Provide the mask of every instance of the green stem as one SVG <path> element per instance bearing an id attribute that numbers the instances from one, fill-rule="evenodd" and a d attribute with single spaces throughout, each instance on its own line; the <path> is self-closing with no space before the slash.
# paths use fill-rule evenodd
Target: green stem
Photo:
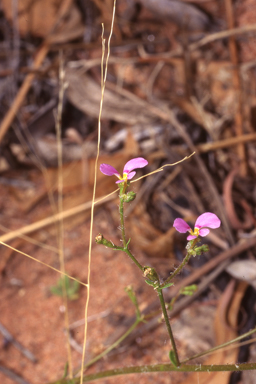
<path id="1" fill-rule="evenodd" d="M 194 248 L 196 244 L 200 239 L 199 238 L 195 238 L 192 243 L 190 241 L 189 245 L 190 243 L 189 249 L 185 257 L 180 265 L 164 282 L 159 286 L 163 288 L 166 284 L 170 282 L 174 277 L 180 273 L 183 268 L 189 261 L 191 257 L 194 253 Z"/>
<path id="2" fill-rule="evenodd" d="M 103 357 L 116 347 L 131 333 L 142 320 L 142 318 L 140 317 L 136 319 L 136 320 L 128 330 L 114 343 L 110 346 L 104 351 L 100 354 L 95 357 L 86 364 L 85 363 L 84 368 L 87 368 Z"/>
<path id="3" fill-rule="evenodd" d="M 166 306 L 163 295 L 162 290 L 163 289 L 157 289 L 158 296 L 160 301 L 163 314 L 166 325 L 170 339 L 172 346 L 176 362 L 176 366 L 180 366 L 180 363 L 178 355 L 177 349 L 174 338 L 169 320 L 168 315 L 166 308 Z"/>
<path id="4" fill-rule="evenodd" d="M 179 274 L 183 268 L 189 261 L 192 255 L 192 254 L 188 252 L 187 254 L 180 265 L 164 282 L 164 283 L 161 284 L 160 287 L 163 287 L 172 280 L 175 276 Z"/>
<path id="5" fill-rule="evenodd" d="M 144 268 L 143 267 L 132 254 L 128 248 L 122 250 L 131 258 L 131 259 L 137 266 L 141 271 L 144 271 Z"/>
<path id="6" fill-rule="evenodd" d="M 124 198 L 123 200 L 120 196 L 119 214 L 120 213 L 121 228 L 123 244 L 123 250 L 132 260 L 138 267 L 139 269 L 143 271 L 143 267 L 132 254 L 128 248 L 128 244 L 126 240 L 124 224 Z"/>
<path id="7" fill-rule="evenodd" d="M 256 363 L 242 363 L 240 364 L 234 364 L 212 365 L 188 365 L 184 364 L 179 367 L 176 367 L 172 364 L 164 364 L 150 365 L 127 367 L 119 368 L 88 375 L 84 376 L 83 382 L 88 382 L 108 377 L 111 377 L 121 375 L 137 373 L 167 372 L 173 371 L 178 372 L 235 372 L 251 370 L 256 370 Z M 78 377 L 71 380 L 69 379 L 63 379 L 50 383 L 53 384 L 66 384 L 70 383 L 75 384 L 79 384 L 80 378 Z"/>
<path id="8" fill-rule="evenodd" d="M 256 328 L 238 337 L 227 342 L 212 348 L 199 354 L 194 355 L 189 358 L 188 358 L 181 362 L 183 363 L 193 360 L 193 359 L 201 357 L 209 354 L 227 346 L 232 345 L 232 344 L 241 340 L 255 333 L 256 332 Z"/>
<path id="9" fill-rule="evenodd" d="M 99 244 L 103 245 L 111 249 L 118 251 L 122 251 L 126 253 L 138 267 L 141 271 L 145 271 L 143 267 L 132 254 L 128 248 L 128 242 L 126 243 L 126 247 L 116 246 L 115 244 L 108 240 L 104 238 L 105 237 L 101 234 L 98 234 L 95 239 L 96 243 Z"/>
<path id="10" fill-rule="evenodd" d="M 119 210 L 121 225 L 122 238 L 123 242 L 123 247 L 126 248 L 127 248 L 127 244 L 125 235 L 124 222 L 124 201 L 120 196 L 120 201 Z"/>

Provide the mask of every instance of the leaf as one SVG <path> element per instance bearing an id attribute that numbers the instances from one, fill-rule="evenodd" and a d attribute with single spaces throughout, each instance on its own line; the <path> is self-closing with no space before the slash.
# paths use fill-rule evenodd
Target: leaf
<path id="1" fill-rule="evenodd" d="M 163 287 L 162 285 L 161 289 L 167 288 L 174 285 L 174 283 L 172 282 L 168 282 L 170 283 L 166 283 Z"/>
<path id="2" fill-rule="evenodd" d="M 67 297 L 70 301 L 75 300 L 79 298 L 79 294 L 78 294 L 80 283 L 77 281 L 70 280 L 66 275 L 58 280 L 57 285 L 55 286 L 50 287 L 50 290 L 52 294 L 63 297 L 63 292 L 62 287 L 64 283 L 65 285 L 65 286 Z"/>
<path id="3" fill-rule="evenodd" d="M 151 286 L 155 287 L 156 283 L 152 281 L 148 280 L 145 280 L 146 283 Z"/>
<path id="4" fill-rule="evenodd" d="M 190 296 L 192 296 L 197 289 L 197 285 L 195 284 L 192 285 L 184 287 L 180 290 L 180 294 Z"/>
<path id="5" fill-rule="evenodd" d="M 177 366 L 176 357 L 174 352 L 172 349 L 169 353 L 169 357 L 172 363 L 176 368 Z"/>

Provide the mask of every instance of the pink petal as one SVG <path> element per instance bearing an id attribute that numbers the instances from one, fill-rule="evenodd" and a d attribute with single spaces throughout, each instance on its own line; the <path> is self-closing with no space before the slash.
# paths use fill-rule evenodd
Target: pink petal
<path id="1" fill-rule="evenodd" d="M 192 240 L 196 238 L 197 238 L 197 236 L 191 235 L 190 234 L 187 238 L 187 240 Z"/>
<path id="2" fill-rule="evenodd" d="M 139 157 L 140 158 L 135 158 L 127 162 L 124 167 L 123 173 L 128 173 L 134 170 L 134 169 L 141 168 L 145 167 L 148 163 L 148 161 L 143 158 Z"/>
<path id="3" fill-rule="evenodd" d="M 186 232 L 191 230 L 190 226 L 182 219 L 181 218 L 177 218 L 177 220 L 176 218 L 173 225 L 178 232 L 182 233 L 186 233 Z"/>
<path id="4" fill-rule="evenodd" d="M 128 180 L 132 179 L 135 175 L 136 173 L 137 172 L 133 171 L 129 173 L 127 177 Z"/>
<path id="5" fill-rule="evenodd" d="M 120 176 L 118 172 L 115 168 L 108 164 L 104 164 L 104 163 L 100 165 L 100 171 L 104 174 L 110 176 L 114 175 L 118 177 Z"/>
<path id="6" fill-rule="evenodd" d="M 209 234 L 210 230 L 206 228 L 203 228 L 199 230 L 199 235 L 203 237 L 207 236 Z"/>
<path id="7" fill-rule="evenodd" d="M 213 229 L 215 228 L 219 228 L 221 224 L 221 222 L 219 218 L 214 214 L 209 212 L 205 212 L 207 213 L 204 213 L 198 217 L 195 224 L 195 228 L 199 228 L 199 229 L 203 227 L 208 227 Z"/>
<path id="8" fill-rule="evenodd" d="M 124 179 L 120 180 L 119 180 L 115 182 L 116 184 L 121 183 L 125 181 Z"/>

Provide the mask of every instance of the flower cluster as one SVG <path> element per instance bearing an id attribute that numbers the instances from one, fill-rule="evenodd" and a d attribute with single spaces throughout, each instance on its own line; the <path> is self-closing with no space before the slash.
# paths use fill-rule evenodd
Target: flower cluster
<path id="1" fill-rule="evenodd" d="M 191 228 L 183 219 L 179 218 L 175 219 L 174 223 L 173 225 L 178 232 L 183 233 L 189 232 L 190 234 L 187 238 L 187 240 L 191 240 L 195 239 L 199 236 L 200 236 L 204 237 L 208 235 L 210 231 L 208 228 L 214 229 L 220 227 L 221 223 L 220 219 L 214 214 L 210 212 L 206 212 L 199 216 L 196 221 L 195 224 L 194 230 L 191 229 Z"/>
<path id="2" fill-rule="evenodd" d="M 139 157 L 131 160 L 126 163 L 123 170 L 123 175 L 121 176 L 115 168 L 108 164 L 104 164 L 104 163 L 100 165 L 100 171 L 104 174 L 108 176 L 112 176 L 115 175 L 119 180 L 115 182 L 117 183 L 123 183 L 121 182 L 127 183 L 127 179 L 128 180 L 132 179 L 135 175 L 137 173 L 133 170 L 136 169 L 145 167 L 148 163 L 148 161 L 143 158 Z"/>

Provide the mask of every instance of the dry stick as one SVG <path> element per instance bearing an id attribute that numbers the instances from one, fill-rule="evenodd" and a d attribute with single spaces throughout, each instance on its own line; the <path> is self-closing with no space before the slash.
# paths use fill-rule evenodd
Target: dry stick
<path id="1" fill-rule="evenodd" d="M 0 332 L 8 343 L 12 343 L 24 356 L 34 363 L 38 362 L 35 356 L 35 355 L 22 345 L 16 340 L 14 338 L 4 326 L 0 323 Z"/>
<path id="2" fill-rule="evenodd" d="M 78 282 L 78 283 L 84 285 L 87 289 L 88 287 L 88 285 L 71 276 L 66 273 L 64 273 L 48 264 L 38 259 L 34 258 L 34 257 L 11 246 L 5 243 L 0 241 L 0 245 L 1 244 L 13 251 L 14 251 L 22 255 L 27 257 L 32 260 L 45 266 L 63 275 L 63 276 L 67 276 L 68 278 Z"/>
<path id="3" fill-rule="evenodd" d="M 226 38 L 232 36 L 244 34 L 251 32 L 255 32 L 256 30 L 256 24 L 252 24 L 246 26 L 229 30 L 219 32 L 211 34 L 203 38 L 197 42 L 189 45 L 189 49 L 192 51 L 197 49 L 201 47 L 214 41 Z"/>
<path id="4" fill-rule="evenodd" d="M 4 118 L 0 127 L 0 143 L 11 125 L 19 109 L 20 108 L 27 93 L 30 88 L 31 84 L 35 77 L 35 73 L 30 73 L 25 79 L 16 96 L 10 108 L 6 114 Z M 37 53 L 36 57 L 33 64 L 33 69 L 37 69 L 41 64 L 45 57 L 48 51 L 48 45 L 45 41 Z"/>
<path id="5" fill-rule="evenodd" d="M 104 30 L 104 26 L 102 23 L 102 52 L 101 75 L 101 97 L 99 110 L 98 125 L 98 132 L 97 153 L 95 161 L 94 177 L 93 194 L 91 210 L 90 234 L 89 239 L 88 265 L 88 282 L 87 295 L 84 314 L 85 318 L 84 336 L 82 356 L 80 383 L 81 384 L 83 383 L 83 375 L 85 355 L 86 344 L 87 336 L 87 322 L 88 310 L 90 295 L 90 286 L 91 264 L 92 236 L 93 229 L 94 209 L 97 179 L 98 162 L 99 156 L 100 147 L 101 129 L 101 120 L 103 104 L 104 95 L 106 84 L 109 57 L 110 55 L 110 43 L 112 36 L 113 32 L 115 15 L 116 7 L 116 0 L 114 0 L 110 32 L 108 40 L 108 46 L 106 59 L 105 66 L 105 72 L 104 69 L 105 47 Z"/>
<path id="6" fill-rule="evenodd" d="M 49 225 L 55 224 L 61 219 L 65 219 L 80 213 L 87 210 L 91 208 L 92 204 L 92 201 L 90 201 L 75 207 L 51 216 L 36 222 L 23 227 L 23 228 L 16 230 L 0 236 L 0 242 L 7 242 L 12 240 L 23 235 L 34 232 L 45 227 Z M 98 199 L 94 204 L 101 203 L 99 204 L 105 203 L 112 200 L 117 197 L 111 193 L 103 199 Z"/>
<path id="7" fill-rule="evenodd" d="M 242 135 L 238 137 L 234 137 L 227 139 L 217 141 L 210 143 L 206 143 L 200 144 L 196 146 L 196 150 L 200 153 L 205 153 L 219 149 L 237 145 L 239 143 L 245 143 L 253 141 L 256 141 L 256 133 L 250 133 L 252 134 L 248 134 Z"/>
<path id="8" fill-rule="evenodd" d="M 14 372 L 8 368 L 4 367 L 5 366 L 0 365 L 0 372 L 1 372 L 6 376 L 10 378 L 11 380 L 19 384 L 30 384 L 30 383 Z"/>
<path id="9" fill-rule="evenodd" d="M 1 142 L 12 123 L 25 98 L 35 77 L 35 73 L 29 73 L 26 77 L 17 94 L 10 108 L 6 114 L 4 118 L 0 127 L 0 142 Z M 33 70 L 38 69 L 46 56 L 48 52 L 51 39 L 50 35 L 43 43 L 38 51 L 33 64 Z M 74 0 L 64 0 L 61 5 L 60 9 L 58 13 L 58 18 L 55 25 L 58 25 L 59 21 L 65 15 L 73 1 Z"/>
<path id="10" fill-rule="evenodd" d="M 229 48 L 230 58 L 233 65 L 233 83 L 235 98 L 235 127 L 236 135 L 240 137 L 243 133 L 243 114 L 242 91 L 241 80 L 239 70 L 238 57 L 236 41 L 234 36 L 229 36 Z M 247 170 L 246 162 L 245 149 L 243 143 L 239 143 L 237 148 L 239 159 L 241 163 L 240 172 L 241 176 L 246 176 Z M 226 13 L 227 19 L 228 28 L 231 29 L 234 27 L 234 23 L 233 14 L 232 4 L 231 0 L 225 0 Z"/>

